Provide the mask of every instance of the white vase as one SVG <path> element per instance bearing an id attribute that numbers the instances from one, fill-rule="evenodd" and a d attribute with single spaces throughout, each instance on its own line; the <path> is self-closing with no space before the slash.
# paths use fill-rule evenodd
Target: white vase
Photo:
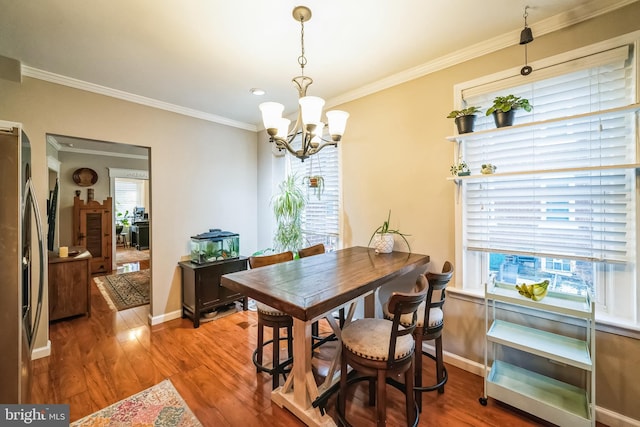
<path id="1" fill-rule="evenodd" d="M 394 243 L 394 239 L 393 234 L 389 233 L 383 234 L 375 234 L 373 241 L 373 248 L 379 253 L 389 253 L 393 251 Z"/>

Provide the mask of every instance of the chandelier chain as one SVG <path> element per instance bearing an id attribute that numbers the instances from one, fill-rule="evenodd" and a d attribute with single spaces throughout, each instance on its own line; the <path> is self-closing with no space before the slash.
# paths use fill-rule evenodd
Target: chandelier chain
<path id="1" fill-rule="evenodd" d="M 300 18 L 301 28 L 301 54 L 298 58 L 298 62 L 301 68 L 301 75 L 305 76 L 304 75 L 304 68 L 307 63 L 307 60 L 305 56 L 304 41 L 304 18 L 302 17 Z"/>

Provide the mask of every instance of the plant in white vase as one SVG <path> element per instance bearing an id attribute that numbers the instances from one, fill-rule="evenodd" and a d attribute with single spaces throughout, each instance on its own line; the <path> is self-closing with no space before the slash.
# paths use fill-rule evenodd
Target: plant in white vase
<path id="1" fill-rule="evenodd" d="M 410 236 L 401 232 L 397 229 L 390 229 L 390 211 L 389 209 L 388 217 L 386 221 L 373 232 L 368 245 L 370 247 L 373 241 L 373 247 L 377 253 L 389 253 L 393 251 L 394 243 L 394 235 L 399 235 L 405 242 L 410 253 L 411 249 L 409 243 L 405 236 Z"/>

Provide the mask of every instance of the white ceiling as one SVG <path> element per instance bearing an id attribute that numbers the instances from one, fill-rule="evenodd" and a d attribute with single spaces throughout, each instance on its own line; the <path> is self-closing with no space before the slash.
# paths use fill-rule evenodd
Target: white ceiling
<path id="1" fill-rule="evenodd" d="M 517 44 L 524 24 L 523 13 L 526 5 L 530 5 L 528 21 L 535 37 L 577 21 L 630 3 L 635 0 L 454 0 L 450 1 L 432 0 L 278 0 L 0 0 L 0 55 L 20 60 L 27 75 L 50 73 L 124 93 L 162 102 L 203 113 L 205 118 L 251 129 L 261 126 L 258 103 L 268 100 L 283 102 L 289 114 L 296 109 L 297 93 L 290 79 L 300 73 L 297 59 L 300 54 L 300 25 L 291 15 L 294 5 L 303 4 L 312 9 L 312 19 L 305 24 L 306 74 L 315 80 L 308 93 L 326 98 L 328 106 L 354 98 L 419 75 L 427 70 L 497 48 Z M 251 87 L 263 88 L 268 93 L 260 98 L 249 93 Z"/>

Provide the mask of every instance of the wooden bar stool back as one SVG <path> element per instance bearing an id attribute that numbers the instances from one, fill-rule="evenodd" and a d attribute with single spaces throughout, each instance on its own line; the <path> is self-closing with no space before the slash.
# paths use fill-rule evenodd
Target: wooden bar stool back
<path id="1" fill-rule="evenodd" d="M 363 318 L 348 324 L 342 329 L 342 344 L 340 390 L 338 400 L 338 415 L 347 426 L 346 416 L 347 384 L 364 379 L 369 379 L 369 405 L 376 405 L 376 426 L 386 426 L 386 390 L 387 378 L 394 378 L 403 373 L 405 378 L 405 387 L 401 388 L 406 397 L 406 417 L 408 426 L 414 425 L 417 418 L 413 389 L 415 340 L 412 335 L 418 320 L 417 311 L 426 298 L 427 290 L 427 278 L 423 275 L 419 275 L 414 292 L 408 293 L 394 292 L 388 301 L 388 309 L 394 315 L 394 319 Z M 354 368 L 348 379 L 346 374 L 348 365 Z M 406 325 L 401 325 L 400 318 L 409 320 Z"/>
<path id="2" fill-rule="evenodd" d="M 289 370 L 287 367 L 292 361 L 293 355 L 293 350 L 292 341 L 293 337 L 292 332 L 293 321 L 292 317 L 266 304 L 256 301 L 256 306 L 258 317 L 258 326 L 257 347 L 253 354 L 253 362 L 258 372 L 268 372 L 272 377 L 272 389 L 279 387 L 279 378 L 281 374 L 284 378 Z M 285 252 L 272 255 L 249 257 L 249 264 L 251 269 L 293 260 L 293 253 L 290 251 Z M 272 345 L 272 367 L 265 366 L 263 363 L 263 357 L 264 347 L 270 344 Z M 282 364 L 280 361 L 280 340 L 287 340 L 287 348 L 288 360 Z M 273 335 L 273 339 L 269 341 L 264 341 L 264 327 L 272 327 Z M 280 328 L 286 328 L 287 333 L 286 337 L 280 338 Z"/>
<path id="3" fill-rule="evenodd" d="M 443 307 L 446 295 L 445 291 L 454 271 L 453 263 L 446 261 L 443 266 L 441 273 L 426 272 L 425 275 L 428 281 L 428 288 L 425 302 L 418 311 L 418 323 L 414 332 L 414 336 L 416 343 L 416 353 L 424 355 L 435 361 L 436 365 L 436 378 L 435 383 L 426 386 L 422 384 L 422 357 L 416 357 L 415 366 L 415 382 L 414 389 L 419 410 L 422 411 L 422 393 L 436 390 L 440 393 L 444 393 L 444 386 L 448 379 L 448 375 L 443 360 L 442 334 L 444 323 Z M 434 355 L 422 349 L 422 342 L 434 340 Z M 384 305 L 383 310 L 385 318 L 394 317 Z M 408 319 L 401 319 L 402 324 L 407 323 Z"/>

